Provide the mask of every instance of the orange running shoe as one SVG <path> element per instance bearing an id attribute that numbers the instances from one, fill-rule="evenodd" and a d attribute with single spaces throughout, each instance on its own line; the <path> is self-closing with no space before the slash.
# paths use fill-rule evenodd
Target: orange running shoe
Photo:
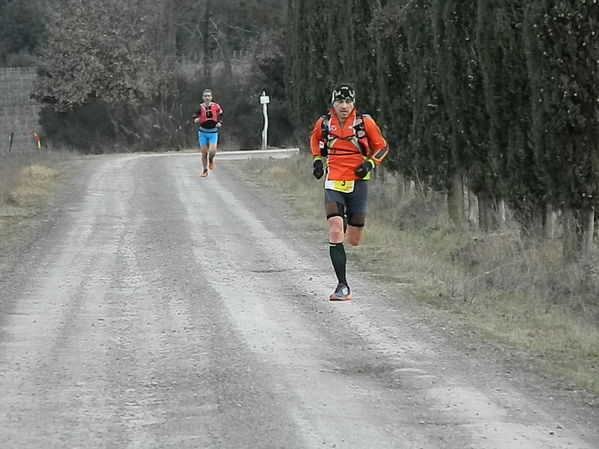
<path id="1" fill-rule="evenodd" d="M 208 175 L 208 170 L 204 170 L 201 174 L 200 177 L 207 177 Z"/>
<path id="2" fill-rule="evenodd" d="M 215 166 L 214 162 L 210 161 L 209 164 L 209 169 L 211 169 L 211 170 L 215 168 Z"/>
<path id="3" fill-rule="evenodd" d="M 348 301 L 352 299 L 352 296 L 350 290 L 348 286 L 343 284 L 339 284 L 336 289 L 334 293 L 330 295 L 330 301 Z"/>

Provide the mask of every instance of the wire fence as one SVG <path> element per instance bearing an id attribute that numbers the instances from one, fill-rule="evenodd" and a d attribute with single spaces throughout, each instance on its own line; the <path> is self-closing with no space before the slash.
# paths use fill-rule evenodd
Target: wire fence
<path id="1" fill-rule="evenodd" d="M 41 143 L 41 139 L 38 120 L 40 105 L 30 97 L 36 80 L 36 68 L 8 67 L 10 68 L 0 68 L 0 153 L 19 152 L 31 151 L 38 148 Z"/>

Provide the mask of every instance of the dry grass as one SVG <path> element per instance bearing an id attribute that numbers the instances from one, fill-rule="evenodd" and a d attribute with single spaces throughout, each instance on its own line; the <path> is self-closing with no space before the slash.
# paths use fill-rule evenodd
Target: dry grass
<path id="1" fill-rule="evenodd" d="M 0 155 L 0 206 L 8 204 L 17 205 L 31 200 L 35 197 L 42 195 L 46 185 L 55 181 L 58 177 L 60 163 L 69 155 L 61 152 L 39 152 L 16 153 Z"/>
<path id="2" fill-rule="evenodd" d="M 60 173 L 57 168 L 47 166 L 38 163 L 22 168 L 16 178 L 17 182 L 9 195 L 11 202 L 17 205 L 28 206 L 34 204 L 45 195 L 59 177 Z"/>
<path id="3" fill-rule="evenodd" d="M 34 219 L 37 208 L 41 205 L 49 192 L 51 192 L 61 177 L 61 163 L 69 157 L 68 153 L 43 151 L 43 152 L 16 153 L 0 155 L 0 245 L 5 244 L 21 229 L 24 221 Z"/>
<path id="4" fill-rule="evenodd" d="M 405 192 L 400 182 L 387 174 L 384 181 L 379 179 L 371 185 L 368 222 L 362 245 L 349 256 L 366 271 L 375 267 L 381 280 L 394 283 L 444 317 L 472 329 L 485 338 L 508 347 L 526 352 L 539 361 L 539 366 L 576 388 L 599 397 L 599 302 L 599 272 L 597 268 L 599 257 L 595 257 L 595 268 L 564 263 L 558 241 L 524 242 L 515 226 L 493 234 L 480 235 L 472 231 L 456 231 L 447 219 L 443 202 L 434 198 L 424 199 Z M 282 195 L 312 225 L 324 228 L 322 213 L 322 186 L 310 177 L 310 161 L 303 156 L 295 160 L 272 161 L 269 165 L 252 163 L 250 172 L 258 172 L 253 181 Z"/>

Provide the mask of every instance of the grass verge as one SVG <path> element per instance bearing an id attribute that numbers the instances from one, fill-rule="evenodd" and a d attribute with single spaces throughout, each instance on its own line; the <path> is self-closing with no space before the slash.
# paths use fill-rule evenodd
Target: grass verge
<path id="1" fill-rule="evenodd" d="M 401 193 L 402 187 L 398 180 L 387 174 L 384 181 L 379 179 L 371 184 L 368 221 L 362 245 L 355 250 L 350 248 L 352 263 L 359 263 L 360 269 L 386 282 L 393 283 L 443 318 L 471 330 L 488 341 L 525 353 L 536 360 L 538 366 L 572 388 L 599 398 L 599 303 L 599 272 L 595 258 L 595 268 L 567 264 L 562 260 L 559 244 L 554 241 L 523 242 L 515 226 L 494 234 L 481 235 L 473 231 L 456 231 L 446 217 L 444 203 L 433 199 L 425 200 Z M 311 227 L 319 227 L 326 233 L 322 209 L 322 184 L 310 177 L 310 162 L 305 156 L 290 160 L 275 160 L 266 164 L 256 161 L 248 162 L 248 180 L 276 195 L 281 195 Z"/>
<path id="2" fill-rule="evenodd" d="M 62 178 L 61 163 L 68 157 L 68 153 L 58 152 L 44 152 L 15 153 L 0 155 L 0 249 L 14 238 L 26 222 L 33 219 L 40 208 Z"/>

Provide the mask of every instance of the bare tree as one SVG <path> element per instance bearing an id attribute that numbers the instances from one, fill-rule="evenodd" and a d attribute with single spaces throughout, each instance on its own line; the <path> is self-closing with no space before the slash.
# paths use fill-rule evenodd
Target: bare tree
<path id="1" fill-rule="evenodd" d="M 134 103 L 151 97 L 162 81 L 157 65 L 157 55 L 149 39 L 153 26 L 139 10 L 144 8 L 139 0 L 125 2 L 118 0 L 90 3 L 83 0 L 62 0 L 56 7 L 50 18 L 48 38 L 42 48 L 39 82 L 34 94 L 42 102 L 53 105 L 56 110 L 66 111 L 91 102 L 114 103 Z"/>

